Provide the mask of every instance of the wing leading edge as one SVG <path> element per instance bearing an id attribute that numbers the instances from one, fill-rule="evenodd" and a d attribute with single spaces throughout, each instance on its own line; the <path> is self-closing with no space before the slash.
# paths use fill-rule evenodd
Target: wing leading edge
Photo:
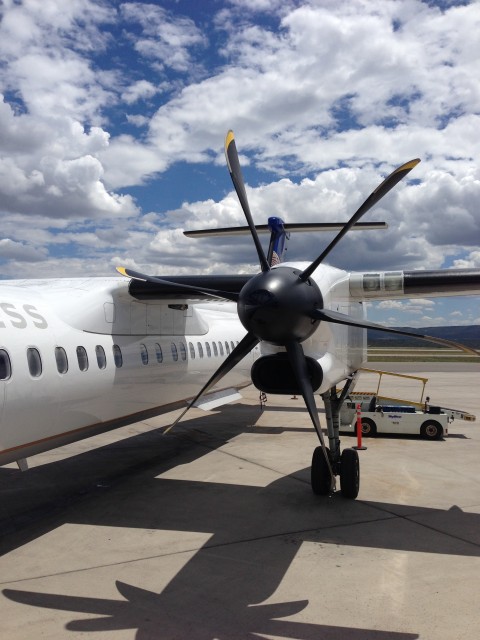
<path id="1" fill-rule="evenodd" d="M 238 294 L 242 288 L 253 275 L 248 275 L 202 275 L 180 276 L 160 276 L 163 281 L 174 283 L 179 286 L 169 286 L 158 283 L 132 279 L 129 284 L 129 293 L 135 298 L 140 299 L 169 299 L 194 300 L 211 300 L 210 296 L 204 296 L 200 293 L 192 293 L 190 289 L 182 288 L 182 284 L 188 287 L 194 287 L 198 289 L 215 289 L 236 294 Z"/>
<path id="2" fill-rule="evenodd" d="M 424 297 L 474 295 L 480 295 L 480 269 L 442 269 L 436 270 L 373 272 L 354 272 L 350 274 L 350 293 L 353 299 L 387 299 L 409 297 Z M 202 275 L 180 276 L 161 276 L 163 280 L 176 283 L 178 287 L 174 288 L 155 283 L 146 282 L 132 279 L 129 286 L 130 295 L 138 299 L 205 299 L 199 294 L 192 295 L 191 291 L 182 288 L 182 284 L 190 287 L 216 289 L 238 294 L 246 283 L 253 277 L 249 274 L 241 275 Z"/>
<path id="3" fill-rule="evenodd" d="M 480 269 L 443 269 L 439 270 L 376 272 L 350 273 L 350 295 L 356 299 L 387 299 L 409 297 L 440 297 L 470 295 L 480 295 Z"/>

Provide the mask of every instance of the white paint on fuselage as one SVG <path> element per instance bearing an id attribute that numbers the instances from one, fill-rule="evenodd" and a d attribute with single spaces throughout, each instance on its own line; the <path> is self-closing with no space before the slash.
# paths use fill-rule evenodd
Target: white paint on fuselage
<path id="1" fill-rule="evenodd" d="M 246 332 L 238 319 L 235 304 L 227 302 L 200 302 L 192 300 L 135 300 L 129 293 L 127 279 L 116 277 L 18 281 L 3 282 L 0 288 L 0 348 L 9 354 L 13 373 L 8 380 L 0 380 L 0 464 L 137 420 L 146 415 L 158 414 L 195 395 L 227 356 L 226 342 L 229 349 L 243 338 Z M 363 361 L 365 354 L 365 331 L 321 322 L 316 332 L 303 344 L 305 354 L 319 360 L 324 372 L 324 380 L 319 392 L 325 391 L 351 374 Z M 337 310 L 355 317 L 363 317 L 363 304 L 350 301 L 347 272 L 321 265 L 313 275 L 322 292 L 325 308 Z M 218 384 L 218 388 L 244 385 L 250 383 L 250 370 L 255 356 L 279 350 L 263 342 Z M 28 348 L 36 348 L 42 356 L 42 374 L 34 379 L 29 371 L 26 354 Z M 66 350 L 69 365 L 67 373 L 58 373 L 55 355 L 56 346 Z M 86 348 L 89 360 L 88 371 L 80 371 L 76 351 L 78 346 Z M 97 346 L 103 347 L 107 361 L 105 370 L 98 367 L 95 351 Z M 112 349 L 115 344 L 122 350 L 123 366 L 115 367 Z M 141 360 L 142 344 L 147 348 L 148 365 Z M 163 362 L 157 361 L 157 344 L 162 348 Z M 291 263 L 287 265 L 303 270 L 308 264 Z M 178 359 L 173 358 L 172 344 L 177 345 Z"/>
<path id="2" fill-rule="evenodd" d="M 122 334 L 114 333 L 113 315 L 105 316 L 104 305 L 114 304 L 116 314 L 122 303 L 130 307 L 132 300 L 127 291 L 128 281 L 116 278 L 110 280 L 30 281 L 27 286 L 10 282 L 0 290 L 1 301 L 11 313 L 19 315 L 26 300 L 45 323 L 24 314 L 25 322 L 14 316 L 1 316 L 5 326 L 0 328 L 0 349 L 6 350 L 11 360 L 12 374 L 8 380 L 0 381 L 1 424 L 0 433 L 0 462 L 4 464 L 23 455 L 21 446 L 37 442 L 34 451 L 40 451 L 55 445 L 54 439 L 66 433 L 104 424 L 110 427 L 127 416 L 139 416 L 147 412 L 160 413 L 163 407 L 171 408 L 177 403 L 195 395 L 226 356 L 228 350 L 244 337 L 245 331 L 238 321 L 235 305 L 231 303 L 195 304 L 193 312 L 168 308 L 168 301 L 162 303 L 170 327 L 173 313 L 182 318 L 176 325 L 193 331 L 157 334 L 142 332 L 137 335 L 134 321 Z M 220 386 L 240 386 L 250 382 L 251 354 L 226 377 Z M 38 349 L 42 359 L 42 374 L 34 379 L 29 372 L 26 354 L 28 348 Z M 62 374 L 57 371 L 55 347 L 65 348 L 69 364 L 68 371 Z M 80 371 L 76 351 L 78 346 L 85 347 L 89 360 L 88 371 Z M 97 367 L 96 346 L 103 347 L 108 362 L 104 370 Z M 114 364 L 113 345 L 119 345 L 124 365 L 118 368 Z M 141 355 L 142 344 L 148 349 L 148 364 L 144 364 Z M 149 302 L 136 303 L 146 315 Z M 162 348 L 162 363 L 157 360 L 157 344 Z M 173 359 L 172 344 L 176 345 L 178 360 Z M 200 355 L 198 343 L 202 346 L 203 359 Z M 195 358 L 191 357 L 190 343 L 194 351 Z M 87 437 L 88 431 L 82 432 L 78 436 Z"/>

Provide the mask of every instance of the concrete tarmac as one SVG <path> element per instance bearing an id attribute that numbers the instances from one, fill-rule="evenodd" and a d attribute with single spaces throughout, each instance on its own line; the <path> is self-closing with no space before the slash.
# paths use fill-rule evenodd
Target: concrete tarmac
<path id="1" fill-rule="evenodd" d="M 361 452 L 361 487 L 357 501 L 343 499 L 339 492 L 330 497 L 315 497 L 309 486 L 309 464 L 316 439 L 301 399 L 269 396 L 265 410 L 260 412 L 257 392 L 252 386 L 242 391 L 243 401 L 207 413 L 193 409 L 184 422 L 167 436 L 160 431 L 176 417 L 176 412 L 31 458 L 29 472 L 21 473 L 13 464 L 0 469 L 0 528 L 2 551 L 0 562 L 0 637 L 11 640 L 45 638 L 201 640 L 239 640 L 259 638 L 296 638 L 302 640 L 451 640 L 480 638 L 480 369 L 474 365 L 460 365 L 455 369 L 414 365 L 409 372 L 431 378 L 426 389 L 432 403 L 462 409 L 477 415 L 477 422 L 454 421 L 447 440 L 430 442 L 416 437 L 380 437 L 364 441 L 368 449 Z M 376 388 L 375 376 L 367 374 L 358 389 Z M 398 396 L 402 383 L 392 379 L 384 390 Z M 354 437 L 342 436 L 343 447 L 354 446 Z M 393 370 L 393 366 L 376 363 L 376 367 Z"/>

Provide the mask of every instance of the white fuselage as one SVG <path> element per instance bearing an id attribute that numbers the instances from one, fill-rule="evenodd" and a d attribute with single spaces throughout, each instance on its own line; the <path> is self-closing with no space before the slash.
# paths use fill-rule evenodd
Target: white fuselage
<path id="1" fill-rule="evenodd" d="M 246 333 L 238 318 L 235 304 L 227 302 L 210 303 L 187 300 L 135 300 L 128 292 L 128 281 L 123 278 L 70 279 L 4 282 L 0 288 L 0 358 L 8 360 L 11 371 L 0 383 L 0 465 L 88 436 L 170 410 L 194 396 Z M 321 323 L 314 335 L 304 343 L 305 354 L 318 359 L 325 373 L 320 393 L 325 391 L 361 365 L 365 355 L 364 330 Z M 347 273 L 326 267 L 317 271 L 316 279 L 324 293 L 324 306 L 358 317 L 363 317 L 363 306 L 357 302 L 350 304 Z M 250 371 L 254 358 L 278 349 L 263 342 L 222 380 L 219 388 L 250 384 Z M 65 355 L 69 367 L 65 371 Z"/>

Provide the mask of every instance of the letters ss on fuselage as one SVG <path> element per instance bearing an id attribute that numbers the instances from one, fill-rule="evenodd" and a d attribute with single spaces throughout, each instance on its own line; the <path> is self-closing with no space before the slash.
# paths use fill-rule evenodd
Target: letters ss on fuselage
<path id="1" fill-rule="evenodd" d="M 34 305 L 28 304 L 23 304 L 20 310 L 15 304 L 4 302 L 0 302 L 0 329 L 7 328 L 8 325 L 18 329 L 24 329 L 32 326 L 38 329 L 46 329 L 48 326 L 46 319 L 39 313 Z"/>

